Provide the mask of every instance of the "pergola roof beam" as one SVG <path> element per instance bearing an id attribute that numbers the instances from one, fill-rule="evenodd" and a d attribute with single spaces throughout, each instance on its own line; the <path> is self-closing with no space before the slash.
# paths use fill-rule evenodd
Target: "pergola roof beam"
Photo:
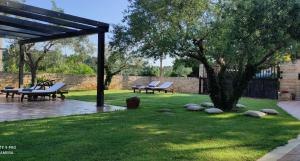
<path id="1" fill-rule="evenodd" d="M 2 4 L 8 7 L 26 11 L 43 15 L 50 17 L 53 17 L 71 21 L 74 22 L 91 25 L 99 27 L 109 27 L 109 24 L 92 20 L 75 16 L 63 13 L 61 13 L 41 8 L 15 2 L 7 0 L 1 0 L 4 2 L 0 2 L 0 4 Z"/>
<path id="2" fill-rule="evenodd" d="M 0 30 L 0 35 L 12 37 L 28 38 L 37 38 L 37 36 L 35 36 L 28 34 L 19 33 L 6 31 Z"/>
<path id="3" fill-rule="evenodd" d="M 95 29 L 83 30 L 75 32 L 71 32 L 62 34 L 53 35 L 49 36 L 45 36 L 41 37 L 28 39 L 22 40 L 19 41 L 20 44 L 24 44 L 33 43 L 41 42 L 55 40 L 65 38 L 70 38 L 79 36 L 88 35 L 99 33 L 105 33 L 106 31 L 106 29 L 101 28 L 97 28 Z"/>
<path id="4" fill-rule="evenodd" d="M 14 36 L 10 36 L 2 34 L 0 34 L 1 39 L 2 38 L 11 39 L 17 40 L 21 40 L 21 38 Z"/>
<path id="5" fill-rule="evenodd" d="M 47 36 L 49 35 L 44 33 L 38 32 L 27 30 L 22 29 L 8 26 L 0 25 L 0 30 L 14 32 L 28 34 L 38 36 Z"/>
<path id="6" fill-rule="evenodd" d="M 76 30 L 70 29 L 56 26 L 43 24 L 41 23 L 25 20 L 20 19 L 7 16 L 0 15 L 0 24 L 9 26 L 14 27 L 21 28 L 25 29 L 39 32 L 43 32 L 51 34 L 55 34 L 58 32 L 73 32 L 78 30 Z"/>
<path id="7" fill-rule="evenodd" d="M 85 25 L 77 23 L 76 23 L 69 21 L 64 21 L 64 20 L 51 17 L 49 17 L 33 13 L 20 10 L 12 8 L 9 8 L 0 4 L 0 12 L 2 12 L 6 13 L 23 17 L 37 20 L 46 22 L 51 23 L 58 25 L 67 26 L 65 27 L 70 27 L 78 29 L 88 29 L 93 27 L 91 26 Z"/>

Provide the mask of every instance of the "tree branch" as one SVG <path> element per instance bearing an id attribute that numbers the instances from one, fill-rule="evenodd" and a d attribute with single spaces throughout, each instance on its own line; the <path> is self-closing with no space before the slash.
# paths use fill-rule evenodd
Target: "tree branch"
<path id="1" fill-rule="evenodd" d="M 281 42 L 278 46 L 273 49 L 272 49 L 259 61 L 255 64 L 253 65 L 256 67 L 260 66 L 261 65 L 267 61 L 271 56 L 273 56 L 276 51 L 282 48 L 283 44 Z"/>

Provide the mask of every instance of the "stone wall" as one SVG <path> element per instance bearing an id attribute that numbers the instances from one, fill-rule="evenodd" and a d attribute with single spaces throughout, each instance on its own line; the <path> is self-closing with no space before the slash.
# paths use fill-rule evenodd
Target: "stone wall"
<path id="1" fill-rule="evenodd" d="M 288 91 L 290 95 L 291 94 L 295 94 L 296 96 L 296 100 L 300 100 L 300 82 L 299 78 L 300 70 L 300 60 L 298 60 L 292 63 L 293 62 L 291 62 L 283 64 L 280 65 L 281 75 L 282 79 L 280 79 L 280 91 Z M 282 93 L 281 95 L 283 95 Z"/>
<path id="2" fill-rule="evenodd" d="M 92 90 L 96 89 L 97 85 L 97 81 L 96 76 L 88 75 L 73 75 L 55 74 L 40 74 L 39 73 L 38 78 L 43 78 L 51 80 L 55 80 L 57 82 L 64 82 L 66 85 L 66 89 L 71 90 Z"/>
<path id="3" fill-rule="evenodd" d="M 38 77 L 39 78 L 43 77 L 44 78 L 57 81 L 61 81 L 67 84 L 66 89 L 71 90 L 92 90 L 96 89 L 97 84 L 95 76 L 87 75 L 75 75 L 53 74 L 39 74 Z M 155 77 L 128 76 L 115 76 L 112 81 L 111 86 L 110 84 L 110 89 L 130 89 L 134 85 L 146 85 L 150 82 L 154 80 L 159 80 L 159 78 Z M 176 92 L 189 93 L 198 93 L 199 85 L 198 78 L 171 77 L 166 78 L 162 78 L 161 82 L 165 82 L 167 81 L 174 82 L 174 88 Z M 18 74 L 13 74 L 0 72 L 0 88 L 2 89 L 7 86 L 18 87 Z M 24 75 L 24 84 L 30 84 L 30 75 Z"/>
<path id="4" fill-rule="evenodd" d="M 14 74 L 8 73 L 0 72 L 0 89 L 2 89 L 7 86 L 18 87 L 18 74 Z M 29 84 L 30 82 L 30 77 L 29 75 L 25 75 L 24 78 L 24 84 Z"/>

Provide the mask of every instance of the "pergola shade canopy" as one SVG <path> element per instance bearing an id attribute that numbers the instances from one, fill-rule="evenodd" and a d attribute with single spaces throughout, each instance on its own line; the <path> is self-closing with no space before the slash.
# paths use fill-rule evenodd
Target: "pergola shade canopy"
<path id="1" fill-rule="evenodd" d="M 109 28 L 109 24 L 105 23 L 88 19 L 75 16 L 63 13 L 40 8 L 20 3 L 7 0 L 0 0 L 0 37 L 8 38 L 13 39 L 18 39 L 22 44 L 39 42 L 71 37 L 107 32 Z"/>
<path id="2" fill-rule="evenodd" d="M 98 34 L 98 47 L 97 80 L 97 107 L 104 107 L 104 64 L 105 32 L 108 32 L 109 28 L 109 24 L 97 21 L 79 17 L 63 13 L 40 8 L 8 0 L 0 0 L 0 37 L 12 39 L 17 39 L 20 46 L 19 73 L 19 87 L 23 86 L 24 66 L 24 51 L 23 46 L 24 44 L 41 42 L 86 35 L 94 34 Z"/>

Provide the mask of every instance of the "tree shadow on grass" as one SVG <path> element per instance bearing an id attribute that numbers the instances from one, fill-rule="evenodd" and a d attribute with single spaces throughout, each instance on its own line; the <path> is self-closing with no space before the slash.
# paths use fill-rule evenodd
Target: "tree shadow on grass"
<path id="1" fill-rule="evenodd" d="M 19 154 L 12 157 L 27 159 L 35 157 L 45 160 L 48 155 L 62 150 L 63 154 L 53 157 L 59 160 L 63 158 L 69 160 L 75 160 L 75 156 L 81 159 L 114 160 L 140 160 L 146 156 L 143 160 L 173 160 L 177 159 L 182 160 L 228 160 L 254 160 L 263 152 L 267 151 L 286 141 L 286 137 L 281 138 L 282 135 L 287 135 L 282 129 L 278 129 L 277 122 L 268 123 L 267 120 L 261 120 L 239 116 L 235 116 L 221 117 L 223 115 L 213 116 L 202 113 L 183 112 L 184 115 L 179 115 L 174 117 L 162 115 L 154 112 L 143 116 L 136 116 L 139 110 L 127 112 L 104 114 L 98 114 L 33 121 L 21 122 L 23 128 L 14 130 L 14 134 L 7 136 L 0 136 L 1 143 L 12 143 L 16 144 L 20 147 Z M 5 131 L 12 130 L 17 124 L 8 122 L 2 130 Z M 79 149 L 84 148 L 93 149 L 93 153 Z M 285 127 L 295 133 L 295 129 L 285 125 Z M 275 127 L 278 135 L 273 135 Z M 41 152 L 37 155 L 35 151 Z M 269 129 L 265 130 L 268 124 Z M 60 149 L 61 145 L 64 149 Z"/>

